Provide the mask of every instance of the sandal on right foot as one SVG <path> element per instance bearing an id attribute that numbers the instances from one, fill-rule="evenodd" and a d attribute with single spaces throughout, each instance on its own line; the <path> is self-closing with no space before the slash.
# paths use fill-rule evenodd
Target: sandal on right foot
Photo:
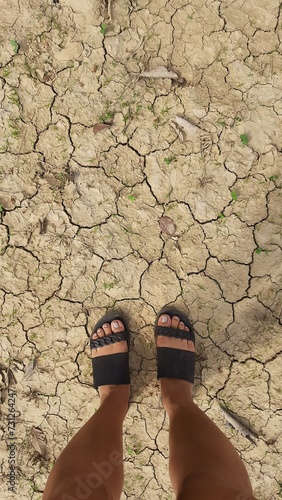
<path id="1" fill-rule="evenodd" d="M 157 379 L 164 377 L 182 379 L 192 383 L 194 382 L 195 364 L 195 352 L 186 350 L 168 347 L 157 347 Z M 192 325 L 185 313 L 172 306 L 164 306 L 158 314 L 155 324 L 154 332 L 156 340 L 158 335 L 189 340 L 195 344 L 195 333 Z M 165 314 L 171 317 L 178 316 L 183 323 L 190 329 L 188 331 L 165 326 L 159 326 L 158 323 L 159 317 L 164 314 Z"/>

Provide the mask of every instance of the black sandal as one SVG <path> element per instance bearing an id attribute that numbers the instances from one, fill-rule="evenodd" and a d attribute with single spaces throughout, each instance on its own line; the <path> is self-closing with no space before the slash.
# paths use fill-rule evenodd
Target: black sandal
<path id="1" fill-rule="evenodd" d="M 195 362 L 195 352 L 166 347 L 157 347 L 157 358 L 158 362 L 157 379 L 165 377 L 183 379 L 192 383 L 194 382 Z M 159 335 L 190 340 L 195 344 L 195 335 L 193 327 L 186 314 L 171 306 L 165 306 L 158 314 L 154 327 L 155 339 Z M 158 326 L 159 317 L 163 314 L 168 314 L 171 318 L 174 316 L 178 316 L 183 323 L 189 328 L 189 331 L 181 330 L 165 326 Z"/>
<path id="2" fill-rule="evenodd" d="M 127 323 L 123 315 L 117 312 L 112 312 L 103 316 L 93 328 L 90 341 L 90 349 L 100 347 L 124 340 L 126 340 L 128 345 L 128 351 L 104 356 L 99 356 L 92 358 L 93 376 L 94 389 L 98 389 L 99 386 L 115 384 L 119 385 L 126 384 L 130 384 L 129 365 L 129 357 L 130 335 Z M 94 339 L 92 337 L 99 327 L 100 329 L 104 323 L 110 323 L 115 320 L 118 320 L 122 321 L 126 330 L 118 333 L 113 333 L 102 338 L 98 337 Z"/>

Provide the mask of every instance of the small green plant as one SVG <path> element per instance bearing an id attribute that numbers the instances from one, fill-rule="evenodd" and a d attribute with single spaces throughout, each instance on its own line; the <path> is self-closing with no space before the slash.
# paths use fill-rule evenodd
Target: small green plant
<path id="1" fill-rule="evenodd" d="M 173 209 L 176 205 L 172 203 L 172 204 L 169 205 L 166 210 L 167 212 Z"/>
<path id="2" fill-rule="evenodd" d="M 62 180 L 66 179 L 66 175 L 65 172 L 60 172 L 56 174 L 56 176 L 58 180 Z"/>
<path id="3" fill-rule="evenodd" d="M 136 105 L 135 116 L 138 117 L 141 109 L 142 109 L 142 105 L 140 104 L 138 104 Z"/>
<path id="4" fill-rule="evenodd" d="M 161 113 L 163 116 L 169 113 L 169 112 L 171 108 L 170 108 L 166 105 L 162 108 Z"/>
<path id="5" fill-rule="evenodd" d="M 113 116 L 114 116 L 112 112 L 106 112 L 104 113 L 98 117 L 98 121 L 101 123 L 105 123 L 109 120 L 113 118 Z"/>
<path id="6" fill-rule="evenodd" d="M 226 218 L 225 217 L 223 213 L 219 213 L 217 217 L 220 221 L 222 221 Z"/>
<path id="7" fill-rule="evenodd" d="M 129 455 L 139 455 L 142 449 L 142 444 L 138 439 L 138 437 L 135 433 L 131 438 L 130 440 L 131 442 L 129 446 L 128 444 L 126 448 Z"/>
<path id="8" fill-rule="evenodd" d="M 134 454 L 134 450 L 131 448 L 129 447 L 131 446 L 127 446 L 126 450 L 127 448 L 127 452 L 130 456 Z"/>
<path id="9" fill-rule="evenodd" d="M 133 201 L 135 201 L 135 197 L 132 195 L 128 195 L 128 200 Z"/>
<path id="10" fill-rule="evenodd" d="M 236 191 L 232 190 L 231 193 L 232 200 L 235 201 L 238 199 L 238 195 L 237 195 Z"/>
<path id="11" fill-rule="evenodd" d="M 32 74 L 32 69 L 27 60 L 25 60 L 24 64 L 24 68 L 28 75 L 31 76 Z"/>
<path id="12" fill-rule="evenodd" d="M 121 103 L 121 107 L 124 108 L 130 105 L 131 104 L 127 101 L 125 101 Z"/>
<path id="13" fill-rule="evenodd" d="M 168 165 L 173 161 L 177 160 L 176 159 L 176 157 L 174 156 L 172 157 L 166 157 L 164 158 L 164 162 Z"/>
<path id="14" fill-rule="evenodd" d="M 0 213 L 4 211 L 4 208 L 1 204 L 0 207 Z"/>
<path id="15" fill-rule="evenodd" d="M 216 123 L 220 125 L 224 128 L 228 127 L 227 126 L 226 122 L 222 120 L 218 119 L 220 120 L 218 120 L 214 123 Z"/>
<path id="16" fill-rule="evenodd" d="M 255 251 L 256 254 L 259 254 L 264 251 L 263 250 L 261 247 L 257 247 Z"/>
<path id="17" fill-rule="evenodd" d="M 19 96 L 16 90 L 13 90 L 9 96 L 8 97 L 8 101 L 12 104 L 18 106 L 16 107 L 20 107 L 20 103 Z"/>
<path id="18" fill-rule="evenodd" d="M 247 135 L 245 134 L 241 134 L 240 137 L 242 145 L 248 145 L 249 141 L 249 139 Z"/>
<path id="19" fill-rule="evenodd" d="M 125 114 L 123 114 L 123 119 L 125 126 L 127 125 L 129 121 L 135 118 L 138 118 L 141 110 L 142 109 L 142 105 L 140 103 L 136 103 L 136 108 L 134 108 L 134 106 L 135 102 L 130 103 L 126 101 L 121 103 L 121 107 L 123 108 L 127 108 Z"/>
<path id="20" fill-rule="evenodd" d="M 52 19 L 52 29 L 56 29 L 60 34 L 63 32 L 63 27 L 62 25 L 58 20 Z"/>
<path id="21" fill-rule="evenodd" d="M 103 285 L 105 290 L 110 290 L 119 283 L 119 280 L 115 280 L 117 279 L 113 280 L 113 281 L 108 283 L 104 283 L 104 285 Z"/>
<path id="22" fill-rule="evenodd" d="M 274 181 L 278 179 L 278 175 L 273 175 L 269 177 L 270 182 L 271 181 Z"/>
<path id="23" fill-rule="evenodd" d="M 101 24 L 100 34 L 101 32 L 103 36 L 106 34 L 107 29 L 107 25 L 104 23 Z"/>
<path id="24" fill-rule="evenodd" d="M 142 474 L 138 473 L 135 477 L 135 478 L 137 481 L 141 481 L 144 477 Z"/>
<path id="25" fill-rule="evenodd" d="M 10 42 L 14 50 L 14 53 L 17 54 L 19 50 L 19 44 L 14 40 L 10 40 Z"/>
<path id="26" fill-rule="evenodd" d="M 20 135 L 20 131 L 16 122 L 11 120 L 9 121 L 10 135 L 10 136 L 15 139 L 19 139 Z"/>
<path id="27" fill-rule="evenodd" d="M 235 116 L 234 119 L 235 124 L 236 123 L 240 123 L 242 120 L 240 116 Z"/>

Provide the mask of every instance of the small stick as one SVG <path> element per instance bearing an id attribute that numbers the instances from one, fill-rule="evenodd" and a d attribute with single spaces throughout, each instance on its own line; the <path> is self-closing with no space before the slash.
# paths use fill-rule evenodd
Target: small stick
<path id="1" fill-rule="evenodd" d="M 111 7 L 112 0 L 108 0 L 107 4 L 108 10 L 108 17 L 110 21 L 111 23 L 112 21 L 112 5 Z"/>

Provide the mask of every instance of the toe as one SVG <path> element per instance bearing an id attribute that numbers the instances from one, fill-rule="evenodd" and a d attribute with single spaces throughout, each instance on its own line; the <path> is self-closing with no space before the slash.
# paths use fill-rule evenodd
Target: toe
<path id="1" fill-rule="evenodd" d="M 174 328 L 178 328 L 179 323 L 180 319 L 178 316 L 173 316 L 172 318 L 171 327 Z"/>
<path id="2" fill-rule="evenodd" d="M 111 328 L 114 333 L 120 332 L 125 330 L 125 327 L 122 321 L 120 320 L 115 320 L 111 322 Z"/>
<path id="3" fill-rule="evenodd" d="M 170 327 L 171 325 L 171 317 L 166 314 L 161 314 L 158 320 L 158 326 L 163 326 Z"/>
<path id="4" fill-rule="evenodd" d="M 190 331 L 188 327 L 185 325 L 185 329 L 184 327 L 185 331 Z"/>
<path id="5" fill-rule="evenodd" d="M 177 327 L 181 330 L 184 330 L 185 326 L 183 322 L 181 320 L 179 323 L 179 327 Z"/>
<path id="6" fill-rule="evenodd" d="M 103 337 L 104 336 L 104 332 L 102 328 L 98 328 L 97 333 L 99 338 Z"/>
<path id="7" fill-rule="evenodd" d="M 105 334 L 106 335 L 110 335 L 112 332 L 111 327 L 109 323 L 106 323 L 102 325 L 103 330 Z"/>

